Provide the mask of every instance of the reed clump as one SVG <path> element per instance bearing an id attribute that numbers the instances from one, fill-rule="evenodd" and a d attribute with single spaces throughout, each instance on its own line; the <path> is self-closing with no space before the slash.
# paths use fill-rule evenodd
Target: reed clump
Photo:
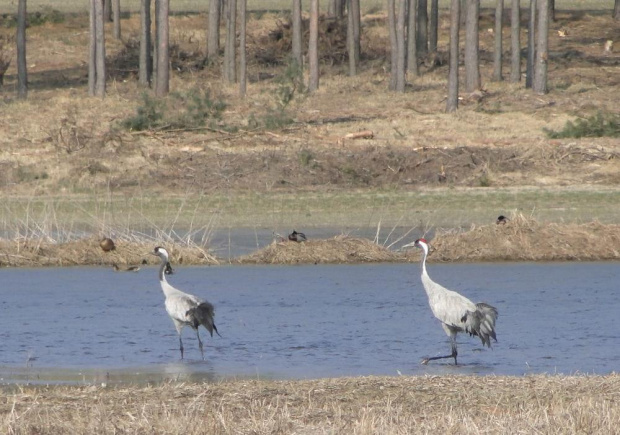
<path id="1" fill-rule="evenodd" d="M 155 385 L 11 387 L 2 391 L 0 403 L 0 432 L 25 434 L 157 433 L 176 434 L 309 434 L 320 433 L 343 434 L 490 433 L 533 433 L 556 434 L 578 433 L 605 434 L 617 433 L 620 426 L 620 375 L 613 374 L 604 376 L 556 376 L 540 375 L 519 377 L 499 376 L 434 376 L 366 377 L 289 381 L 234 380 L 211 383 L 166 383 Z"/>
<path id="2" fill-rule="evenodd" d="M 12 240 L 0 239 L 0 267 L 30 267 L 98 265 L 102 266 L 125 265 L 158 264 L 160 260 L 149 254 L 158 243 L 150 240 L 120 239 L 115 241 L 116 249 L 105 253 L 99 245 L 99 238 L 93 236 L 79 239 L 62 242 L 48 241 L 44 239 L 18 239 Z M 204 248 L 196 244 L 176 244 L 170 243 L 165 245 L 170 253 L 172 263 L 198 265 L 217 264 L 218 260 Z"/>
<path id="3" fill-rule="evenodd" d="M 594 221 L 582 224 L 574 223 L 543 223 L 519 213 L 514 213 L 505 224 L 477 226 L 473 226 L 466 232 L 449 231 L 439 232 L 432 241 L 434 249 L 432 257 L 433 261 L 469 261 L 473 262 L 492 261 L 569 261 L 582 260 L 595 261 L 620 259 L 620 225 L 609 225 Z"/>
<path id="4" fill-rule="evenodd" d="M 317 264 L 344 263 L 387 262 L 402 260 L 403 256 L 390 250 L 367 239 L 340 235 L 331 238 L 316 240 L 309 240 L 301 243 L 288 241 L 275 241 L 266 247 L 246 256 L 240 257 L 237 262 L 244 264 Z"/>

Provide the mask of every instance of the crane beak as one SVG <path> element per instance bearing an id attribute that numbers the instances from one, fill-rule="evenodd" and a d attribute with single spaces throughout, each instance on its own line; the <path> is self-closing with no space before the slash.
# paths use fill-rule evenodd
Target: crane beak
<path id="1" fill-rule="evenodd" d="M 401 248 L 402 249 L 413 247 L 415 247 L 415 242 L 415 241 L 408 244 L 403 245 Z"/>

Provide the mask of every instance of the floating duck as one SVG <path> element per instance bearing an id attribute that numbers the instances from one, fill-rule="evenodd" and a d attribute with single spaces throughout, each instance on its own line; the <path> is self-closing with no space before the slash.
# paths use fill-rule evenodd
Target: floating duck
<path id="1" fill-rule="evenodd" d="M 118 272 L 121 271 L 126 271 L 137 272 L 141 269 L 140 268 L 139 266 L 134 266 L 120 267 L 115 263 L 112 264 L 114 271 Z"/>
<path id="2" fill-rule="evenodd" d="M 502 215 L 501 215 L 497 218 L 496 223 L 496 224 L 500 225 L 505 225 L 508 221 L 509 219 L 506 217 Z"/>
<path id="3" fill-rule="evenodd" d="M 292 233 L 288 235 L 288 238 L 290 241 L 301 242 L 307 241 L 307 239 L 304 233 L 298 232 L 295 230 L 294 229 Z"/>

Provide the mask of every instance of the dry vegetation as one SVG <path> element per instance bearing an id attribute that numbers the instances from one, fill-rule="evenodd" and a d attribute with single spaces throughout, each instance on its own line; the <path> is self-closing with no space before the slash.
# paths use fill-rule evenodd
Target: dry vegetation
<path id="1" fill-rule="evenodd" d="M 20 387 L 3 391 L 0 397 L 0 432 L 10 434 L 35 434 L 150 433 L 183 434 L 359 434 L 474 433 L 615 434 L 620 426 L 620 377 L 616 375 L 602 376 L 582 376 L 472 377 L 459 376 L 346 378 L 309 381 L 260 381 L 244 380 L 202 384 L 169 383 L 155 386 L 83 387 Z"/>
<path id="2" fill-rule="evenodd" d="M 431 254 L 428 261 L 442 262 L 515 261 L 596 261 L 620 259 L 620 225 L 606 225 L 596 222 L 581 224 L 544 223 L 514 212 L 505 225 L 492 224 L 472 227 L 466 230 L 438 230 L 431 242 Z M 172 264 L 199 265 L 214 264 L 231 261 L 238 264 L 343 264 L 349 263 L 417 261 L 419 253 L 415 250 L 404 252 L 395 250 L 367 239 L 341 235 L 326 239 L 311 239 L 302 243 L 293 242 L 277 237 L 271 244 L 248 255 L 230 259 L 217 258 L 195 243 L 172 243 L 165 245 L 170 249 Z M 148 254 L 154 246 L 154 241 L 142 241 L 138 238 L 118 240 L 116 250 L 104 253 L 99 246 L 98 239 L 93 237 L 65 242 L 46 242 L 42 240 L 0 240 L 0 266 L 27 266 L 120 265 L 156 264 L 156 260 Z"/>
<path id="3" fill-rule="evenodd" d="M 431 258 L 435 261 L 542 261 L 607 260 L 620 260 L 620 225 L 604 225 L 596 221 L 584 224 L 543 223 L 516 213 L 506 224 L 474 227 L 464 232 L 451 231 L 438 233 L 437 237 L 433 240 L 434 254 Z"/>
<path id="4" fill-rule="evenodd" d="M 538 186 L 559 188 L 571 185 L 614 186 L 618 181 L 618 140 L 610 137 L 549 139 L 542 129 L 561 130 L 567 121 L 602 113 L 618 115 L 617 95 L 620 54 L 603 52 L 604 41 L 620 39 L 619 29 L 606 11 L 559 11 L 551 30 L 550 93 L 541 97 L 524 88 L 523 83 L 490 82 L 492 35 L 484 30 L 481 34 L 484 92 L 463 96 L 458 115 L 444 114 L 447 67 L 442 61 L 447 51 L 447 15 L 441 11 L 439 58 L 421 65 L 422 76 L 411 80 L 404 96 L 386 92 L 389 72 L 385 15 L 377 14 L 363 16 L 363 60 L 358 77 L 347 77 L 344 50 L 344 27 L 323 19 L 321 89 L 312 96 L 295 95 L 285 114 L 278 113 L 278 92 L 283 88 L 285 53 L 290 44 L 286 14 L 256 13 L 248 21 L 249 78 L 248 98 L 240 100 L 235 86 L 220 83 L 219 66 L 204 63 L 206 17 L 202 14 L 181 14 L 171 18 L 173 74 L 171 88 L 184 97 L 208 90 L 213 99 L 220 99 L 228 105 L 221 118 L 207 128 L 181 127 L 168 131 L 131 132 L 120 127 L 144 102 L 136 82 L 138 16 L 122 20 L 124 41 L 108 40 L 109 93 L 104 101 L 85 98 L 87 23 L 81 16 L 67 16 L 65 22 L 29 28 L 30 100 L 23 102 L 14 101 L 15 71 L 12 65 L 7 74 L 0 111 L 3 136 L 0 140 L 0 182 L 8 195 L 36 195 L 110 192 L 114 195 L 157 192 L 183 194 L 199 192 L 260 190 L 266 194 L 285 191 L 321 191 L 337 189 L 418 189 L 462 186 L 475 187 Z M 363 130 L 373 131 L 371 139 L 341 140 L 346 134 Z M 492 9 L 482 12 L 481 29 L 492 28 Z M 565 29 L 567 36 L 559 37 L 557 29 Z M 292 124 L 277 126 L 290 117 Z M 171 97 L 166 103 L 177 109 Z"/>
<path id="5" fill-rule="evenodd" d="M 365 239 L 343 236 L 337 236 L 331 239 L 321 240 L 310 240 L 300 243 L 277 240 L 267 247 L 247 256 L 239 258 L 239 263 L 279 264 L 317 263 L 354 263 L 395 261 L 403 258 L 384 247 Z"/>

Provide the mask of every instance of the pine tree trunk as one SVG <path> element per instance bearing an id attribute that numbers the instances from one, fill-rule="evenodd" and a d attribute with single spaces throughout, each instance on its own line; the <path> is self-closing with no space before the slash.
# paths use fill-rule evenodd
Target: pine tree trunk
<path id="1" fill-rule="evenodd" d="M 139 66 L 139 83 L 144 86 L 149 86 L 151 82 L 152 68 L 151 49 L 152 51 L 151 32 L 151 0 L 141 0 L 140 20 L 140 43 Z"/>
<path id="2" fill-rule="evenodd" d="M 512 0 L 511 7 L 511 75 L 510 80 L 514 83 L 519 82 L 521 78 L 521 56 L 520 33 L 520 0 Z"/>
<path id="3" fill-rule="evenodd" d="M 160 97 L 168 94 L 169 90 L 169 77 L 170 73 L 169 64 L 169 0 L 159 0 L 160 4 L 156 18 L 157 22 L 158 45 L 157 54 L 157 74 L 155 88 L 155 94 Z"/>
<path id="4" fill-rule="evenodd" d="M 121 31 L 120 10 L 121 12 L 120 5 L 120 0 L 113 0 L 112 4 L 113 16 L 113 35 L 115 39 L 120 40 L 121 38 Z"/>
<path id="5" fill-rule="evenodd" d="M 354 18 L 351 5 L 353 0 L 347 0 L 347 51 L 349 63 L 349 76 L 355 76 L 357 72 L 356 70 L 357 64 L 355 56 L 355 49 L 354 24 Z"/>
<path id="6" fill-rule="evenodd" d="M 412 77 L 416 77 L 419 75 L 417 49 L 417 40 L 416 42 L 417 34 L 416 30 L 417 20 L 417 0 L 409 0 L 409 11 L 407 35 L 407 71 Z"/>
<path id="7" fill-rule="evenodd" d="M 95 47 L 95 68 L 96 72 L 95 89 L 94 95 L 103 98 L 106 92 L 106 77 L 105 54 L 105 33 L 104 22 L 103 5 L 101 0 L 95 0 L 95 40 L 96 38 Z"/>
<path id="8" fill-rule="evenodd" d="M 359 64 L 360 60 L 361 52 L 361 13 L 360 0 L 352 0 L 351 6 L 352 6 L 351 12 L 353 16 L 353 25 L 354 47 L 354 52 L 356 64 Z"/>
<path id="9" fill-rule="evenodd" d="M 227 31 L 226 38 L 224 65 L 224 77 L 227 82 L 232 83 L 236 82 L 236 34 L 237 4 L 236 0 L 227 0 L 227 20 L 226 27 Z"/>
<path id="10" fill-rule="evenodd" d="M 113 21 L 112 10 L 112 5 L 111 0 L 102 0 L 103 2 L 103 11 L 104 23 L 107 22 L 111 22 Z"/>
<path id="11" fill-rule="evenodd" d="M 466 92 L 471 93 L 481 88 L 479 61 L 479 0 L 468 0 L 467 5 L 466 33 L 465 50 L 465 86 Z"/>
<path id="12" fill-rule="evenodd" d="M 450 52 L 449 67 L 448 90 L 448 94 L 446 111 L 449 113 L 457 110 L 458 106 L 459 78 L 458 70 L 459 64 L 459 38 L 460 16 L 460 10 L 461 0 L 451 0 L 450 19 Z"/>
<path id="13" fill-rule="evenodd" d="M 495 15 L 495 27 L 494 36 L 495 40 L 494 55 L 494 66 L 493 79 L 496 81 L 503 81 L 502 67 L 503 57 L 502 44 L 503 40 L 502 36 L 503 24 L 503 20 L 504 0 L 497 0 Z"/>
<path id="14" fill-rule="evenodd" d="M 28 91 L 27 76 L 26 49 L 26 28 L 27 6 L 26 0 L 19 0 L 18 5 L 16 42 L 17 46 L 17 60 L 18 82 L 18 97 L 21 99 L 26 99 Z"/>
<path id="15" fill-rule="evenodd" d="M 620 21 L 620 0 L 615 0 L 614 8 L 613 13 L 613 18 Z"/>
<path id="16" fill-rule="evenodd" d="M 438 0 L 431 0 L 430 18 L 429 25 L 429 53 L 437 53 L 438 29 L 438 16 L 439 18 L 438 9 Z"/>
<path id="17" fill-rule="evenodd" d="M 239 0 L 239 10 L 240 30 L 239 53 L 239 82 L 240 96 L 244 97 L 246 95 L 247 87 L 247 75 L 246 52 L 246 18 L 247 0 Z"/>
<path id="18" fill-rule="evenodd" d="M 544 94 L 548 92 L 547 80 L 548 60 L 548 40 L 549 18 L 549 7 L 548 0 L 538 0 L 538 17 L 536 55 L 536 60 L 533 86 L 533 90 L 539 94 Z"/>
<path id="19" fill-rule="evenodd" d="M 210 0 L 209 10 L 207 44 L 207 59 L 211 62 L 218 58 L 220 47 L 220 32 L 221 10 L 221 0 Z"/>
<path id="20" fill-rule="evenodd" d="M 549 0 L 548 4 L 549 6 L 548 10 L 549 12 L 549 18 L 550 20 L 555 22 L 556 21 L 555 14 L 555 0 Z"/>
<path id="21" fill-rule="evenodd" d="M 90 0 L 89 27 L 89 63 L 88 82 L 89 96 L 95 96 L 96 78 L 96 9 L 95 2 L 100 0 Z"/>
<path id="22" fill-rule="evenodd" d="M 427 55 L 428 51 L 428 4 L 427 0 L 418 0 L 418 12 L 417 16 L 418 20 L 417 25 L 417 52 L 419 57 L 423 57 Z"/>
<path id="23" fill-rule="evenodd" d="M 396 27 L 397 51 L 396 80 L 396 84 L 395 88 L 396 92 L 404 93 L 406 84 L 405 75 L 405 69 L 406 59 L 405 28 L 407 4 L 407 0 L 398 0 L 398 9 Z"/>
<path id="24" fill-rule="evenodd" d="M 395 90 L 397 83 L 398 48 L 396 25 L 396 21 L 395 0 L 387 0 L 388 27 L 390 42 L 390 75 L 389 90 Z"/>
<path id="25" fill-rule="evenodd" d="M 329 0 L 328 7 L 328 16 L 333 18 L 342 19 L 344 15 L 345 6 L 348 0 Z"/>
<path id="26" fill-rule="evenodd" d="M 293 0 L 292 9 L 292 58 L 298 64 L 296 65 L 301 69 L 303 66 L 302 32 L 301 0 Z"/>
<path id="27" fill-rule="evenodd" d="M 154 40 L 152 43 L 152 49 L 153 53 L 152 58 L 152 76 L 151 80 L 154 88 L 157 81 L 158 71 L 158 61 L 159 39 L 159 32 L 158 28 L 159 26 L 159 22 L 158 18 L 162 0 L 154 0 L 155 9 L 154 14 L 155 21 L 154 28 Z"/>
<path id="28" fill-rule="evenodd" d="M 360 5 L 359 0 L 347 0 L 347 49 L 349 60 L 349 75 L 352 76 L 356 75 L 357 65 L 359 64 L 360 54 Z"/>
<path id="29" fill-rule="evenodd" d="M 535 41 L 536 25 L 535 27 L 536 19 L 536 0 L 530 0 L 529 20 L 528 27 L 528 40 L 527 51 L 526 74 L 526 88 L 531 88 L 533 84 L 533 78 L 535 74 Z"/>
<path id="30" fill-rule="evenodd" d="M 309 60 L 309 73 L 308 92 L 315 92 L 319 87 L 319 69 L 318 46 L 318 26 L 319 4 L 319 0 L 311 0 L 310 5 L 310 29 L 308 54 Z"/>

